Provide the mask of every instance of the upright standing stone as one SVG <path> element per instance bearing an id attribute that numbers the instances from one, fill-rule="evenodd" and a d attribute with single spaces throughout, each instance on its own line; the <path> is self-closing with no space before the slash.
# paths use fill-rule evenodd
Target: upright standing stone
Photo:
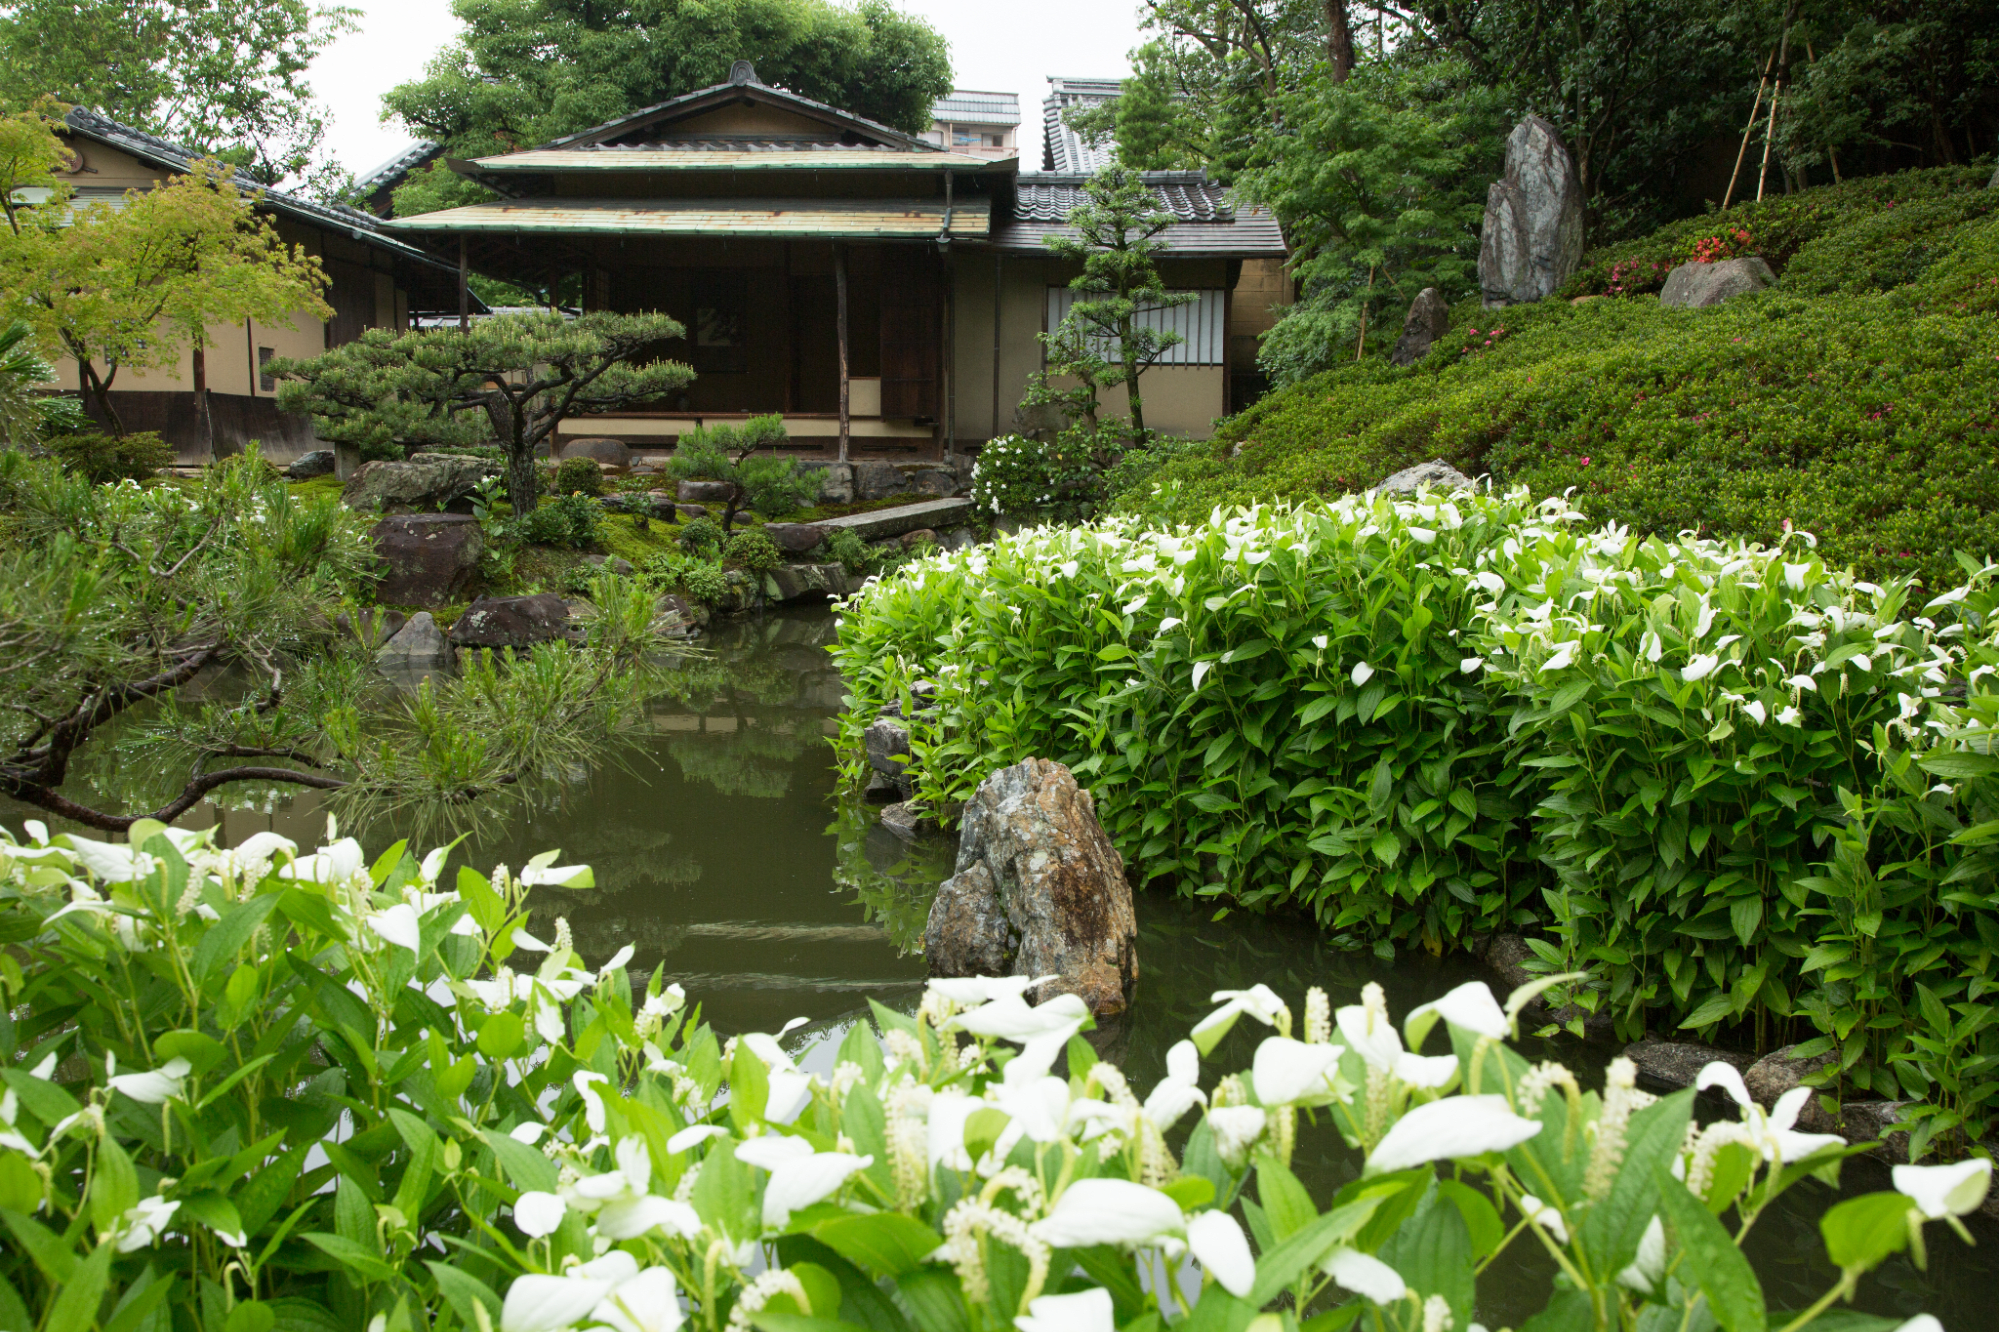
<path id="1" fill-rule="evenodd" d="M 1551 294 L 1575 272 L 1583 253 L 1583 201 L 1573 162 L 1552 124 L 1537 116 L 1529 116 L 1517 125 L 1508 139 L 1504 176 L 1490 187 L 1482 228 L 1478 273 L 1485 306 L 1489 308 L 1539 301 Z"/>
<path id="2" fill-rule="evenodd" d="M 1390 361 L 1397 366 L 1408 366 L 1424 358 L 1434 342 L 1449 330 L 1449 307 L 1436 287 L 1429 287 L 1422 290 L 1412 303 L 1405 318 L 1404 330 L 1390 354 Z"/>
<path id="3" fill-rule="evenodd" d="M 1064 765 L 1030 758 L 990 775 L 963 810 L 956 874 L 940 888 L 925 929 L 925 952 L 932 974 L 1054 976 L 1028 998 L 1039 1003 L 1059 993 L 1077 993 L 1098 1017 L 1125 1011 L 1137 973 L 1135 912 L 1122 861 L 1095 816 L 1093 800 Z"/>

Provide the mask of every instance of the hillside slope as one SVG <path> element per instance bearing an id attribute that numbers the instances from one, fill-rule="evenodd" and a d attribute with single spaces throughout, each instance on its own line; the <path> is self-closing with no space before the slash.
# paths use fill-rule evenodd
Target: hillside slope
<path id="1" fill-rule="evenodd" d="M 1213 505 L 1359 490 L 1401 467 L 1440 456 L 1468 473 L 1552 494 L 1570 490 L 1590 516 L 1664 534 L 1688 530 L 1772 540 L 1789 524 L 1817 534 L 1828 562 L 1851 565 L 1868 578 L 1914 573 L 1933 583 L 1955 582 L 1953 551 L 1999 554 L 1999 196 L 1984 169 L 1944 169 L 1850 182 L 1676 223 L 1642 240 L 1590 255 L 1568 289 L 1541 305 L 1486 312 L 1470 301 L 1453 312 L 1453 329 L 1421 364 L 1404 370 L 1373 357 L 1279 391 L 1224 424 L 1211 450 L 1174 461 L 1121 507 L 1175 522 L 1204 516 Z M 1667 272 L 1707 237 L 1765 257 L 1781 275 L 1776 289 L 1705 310 L 1662 309 L 1655 295 Z"/>

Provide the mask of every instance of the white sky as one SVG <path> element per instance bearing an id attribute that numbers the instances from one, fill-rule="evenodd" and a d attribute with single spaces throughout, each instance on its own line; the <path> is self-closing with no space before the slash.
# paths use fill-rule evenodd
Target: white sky
<path id="1" fill-rule="evenodd" d="M 1014 92 L 1022 98 L 1027 145 L 1038 145 L 1039 110 L 1049 76 L 1120 77 L 1130 72 L 1126 53 L 1138 43 L 1136 0 L 898 0 L 903 10 L 929 20 L 950 42 L 957 87 Z M 410 140 L 399 128 L 378 122 L 381 95 L 396 84 L 421 76 L 426 63 L 459 29 L 446 0 L 347 0 L 362 11 L 360 31 L 341 40 L 316 62 L 309 75 L 314 91 L 333 113 L 328 145 L 341 164 L 358 175 L 398 153 Z M 1030 152 L 1029 168 L 1038 168 L 1038 159 Z"/>

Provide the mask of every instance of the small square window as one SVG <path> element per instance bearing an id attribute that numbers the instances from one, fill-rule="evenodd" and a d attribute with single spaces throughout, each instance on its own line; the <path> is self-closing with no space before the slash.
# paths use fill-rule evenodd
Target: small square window
<path id="1" fill-rule="evenodd" d="M 273 348 L 261 345 L 258 349 L 259 385 L 261 392 L 274 393 L 277 387 L 276 379 L 263 369 L 275 358 L 275 352 Z"/>

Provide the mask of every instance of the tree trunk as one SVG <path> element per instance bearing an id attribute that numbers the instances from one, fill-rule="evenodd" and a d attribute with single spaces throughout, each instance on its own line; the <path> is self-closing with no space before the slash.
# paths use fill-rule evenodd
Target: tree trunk
<path id="1" fill-rule="evenodd" d="M 1120 332 L 1120 350 L 1124 368 L 1129 408 L 1131 412 L 1134 444 L 1143 447 L 1148 439 L 1144 423 L 1142 401 L 1139 392 L 1139 376 L 1141 372 L 1136 356 L 1131 349 L 1131 335 L 1137 320 L 1127 318 Z"/>
<path id="2" fill-rule="evenodd" d="M 1346 0 L 1326 0 L 1324 7 L 1328 24 L 1327 48 L 1334 83 L 1344 83 L 1350 76 L 1355 64 L 1353 40 Z"/>
<path id="3" fill-rule="evenodd" d="M 508 498 L 517 519 L 532 513 L 537 506 L 539 481 L 534 456 L 534 443 L 521 409 L 501 390 L 490 390 L 487 395 L 487 412 L 507 457 L 506 476 Z"/>

